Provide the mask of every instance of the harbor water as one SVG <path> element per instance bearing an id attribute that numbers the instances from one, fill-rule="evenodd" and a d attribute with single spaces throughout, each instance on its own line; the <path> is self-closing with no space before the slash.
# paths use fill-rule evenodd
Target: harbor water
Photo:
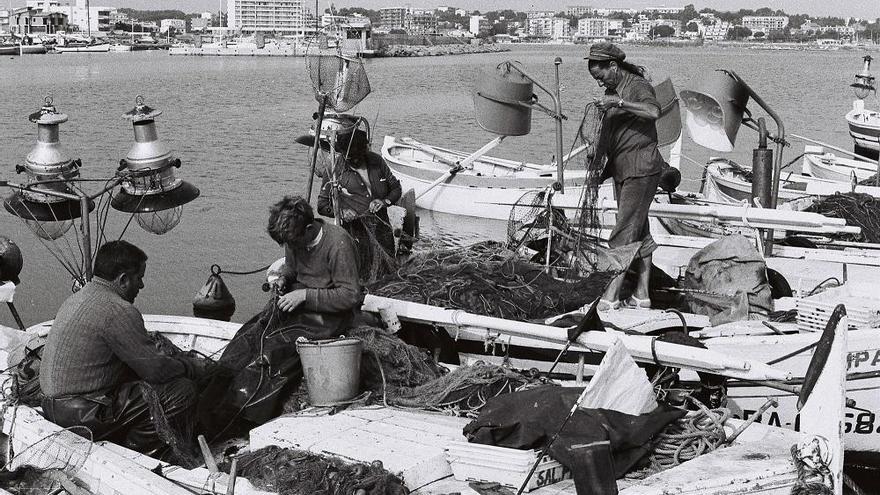
<path id="1" fill-rule="evenodd" d="M 159 134 L 183 161 L 178 175 L 200 187 L 201 197 L 184 207 L 182 223 L 164 236 L 149 235 L 133 223 L 123 237 L 143 248 L 149 256 L 145 286 L 135 303 L 144 313 L 191 314 L 191 298 L 207 279 L 212 263 L 234 272 L 259 268 L 284 255 L 264 231 L 269 206 L 285 194 L 305 194 L 309 150 L 293 141 L 295 137 L 306 133 L 317 105 L 304 58 L 170 57 L 165 51 L 0 57 L 0 180 L 23 181 L 15 172 L 35 142 L 36 128 L 26 117 L 39 108 L 45 95 L 52 95 L 55 105 L 71 119 L 61 127 L 61 139 L 70 156 L 82 158 L 84 178 L 110 177 L 133 143 L 131 124 L 120 116 L 134 107 L 136 95 L 143 95 L 147 104 L 165 112 L 157 120 Z M 472 93 L 479 75 L 506 60 L 520 61 L 529 73 L 551 88 L 554 80 L 554 58 L 559 56 L 563 106 L 566 113 L 564 147 L 569 150 L 587 100 L 602 93 L 587 71 L 583 46 L 511 45 L 511 52 L 460 56 L 375 59 L 365 62 L 373 92 L 354 111 L 370 120 L 374 135 L 373 148 L 378 151 L 383 135 L 409 136 L 425 143 L 473 152 L 494 137 L 475 123 Z M 701 76 L 717 68 L 734 69 L 782 118 L 788 131 L 851 150 L 851 143 L 843 117 L 853 102 L 849 84 L 862 65 L 858 51 L 769 51 L 714 47 L 662 48 L 625 46 L 629 61 L 649 67 L 655 83 L 670 76 L 678 90 L 692 88 Z M 3 211 L 0 215 L 0 234 L 11 238 L 21 246 L 26 261 L 14 301 L 27 326 L 51 318 L 71 289 L 71 278 L 19 220 Z M 454 246 L 486 238 L 504 239 L 506 223 L 453 217 L 422 211 L 422 235 L 436 242 Z M 554 153 L 553 120 L 539 112 L 534 112 L 531 135 L 507 139 L 492 155 L 549 163 Z M 262 275 L 224 277 L 239 305 L 233 321 L 244 321 L 261 309 L 268 297 L 261 291 Z M 697 164 L 718 153 L 700 148 L 685 136 L 682 189 L 696 190 L 701 169 Z M 757 134 L 742 128 L 733 159 L 748 164 Z M 128 217 L 112 210 L 107 228 L 107 238 L 118 238 Z M 791 160 L 803 151 L 803 142 L 793 141 L 785 156 Z M 11 314 L 0 308 L 0 324 L 15 326 Z M 72 234 L 59 248 L 77 250 Z M 549 96 L 538 92 L 539 101 L 552 107 Z"/>

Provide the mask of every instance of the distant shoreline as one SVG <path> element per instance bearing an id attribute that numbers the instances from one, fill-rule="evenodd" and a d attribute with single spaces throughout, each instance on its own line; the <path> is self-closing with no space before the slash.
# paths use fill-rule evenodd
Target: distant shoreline
<path id="1" fill-rule="evenodd" d="M 375 57 L 417 57 L 457 55 L 506 52 L 511 50 L 505 45 L 488 43 L 479 45 L 465 44 L 453 44 L 433 45 L 429 46 L 423 45 L 389 45 L 376 51 Z"/>

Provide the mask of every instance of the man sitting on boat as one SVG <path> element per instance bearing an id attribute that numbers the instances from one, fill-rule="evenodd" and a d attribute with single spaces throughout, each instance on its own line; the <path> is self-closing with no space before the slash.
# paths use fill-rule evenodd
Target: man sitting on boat
<path id="1" fill-rule="evenodd" d="M 381 156 L 369 150 L 369 140 L 365 131 L 357 129 L 350 133 L 341 135 L 335 143 L 336 149 L 341 155 L 337 161 L 333 173 L 324 175 L 317 206 L 319 214 L 333 218 L 338 213 L 341 224 L 357 242 L 362 277 L 366 280 L 382 273 L 371 273 L 374 264 L 380 262 L 383 257 L 395 257 L 394 237 L 386 207 L 397 202 L 401 196 L 401 185 Z M 380 246 L 384 253 L 375 251 L 373 246 Z M 330 184 L 336 184 L 335 192 Z"/>
<path id="2" fill-rule="evenodd" d="M 250 427 L 262 424 L 281 413 L 283 403 L 302 380 L 303 372 L 296 348 L 296 340 L 301 337 L 311 340 L 333 339 L 350 329 L 364 298 L 359 280 L 357 253 L 353 239 L 343 228 L 315 218 L 311 205 L 302 197 L 286 197 L 271 208 L 267 229 L 270 237 L 285 248 L 285 263 L 278 278 L 274 283 L 276 295 L 264 310 L 242 326 L 221 356 L 211 381 L 200 397 L 199 416 L 203 426 L 212 439 L 218 439 L 246 432 Z"/>
<path id="3" fill-rule="evenodd" d="M 132 305 L 143 284 L 147 255 L 134 245 L 122 240 L 105 243 L 97 252 L 94 264 L 94 278 L 62 304 L 55 319 L 43 353 L 39 377 L 40 385 L 45 397 L 41 404 L 46 418 L 63 427 L 83 426 L 91 430 L 93 441 L 107 440 L 155 457 L 162 457 L 171 452 L 165 441 L 169 433 L 185 436 L 192 432 L 195 401 L 194 378 L 199 374 L 197 365 L 185 357 L 171 357 L 161 354 L 146 331 L 141 313 Z M 152 414 L 163 413 L 174 432 L 158 432 Z"/>

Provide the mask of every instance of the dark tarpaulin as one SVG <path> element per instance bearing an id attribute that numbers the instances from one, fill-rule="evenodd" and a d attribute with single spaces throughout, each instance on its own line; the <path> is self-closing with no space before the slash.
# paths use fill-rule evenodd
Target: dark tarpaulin
<path id="1" fill-rule="evenodd" d="M 578 495 L 617 495 L 616 480 L 635 467 L 648 455 L 652 438 L 668 424 L 685 415 L 685 411 L 662 405 L 652 412 L 638 416 L 602 409 L 578 409 L 549 450 L 549 454 L 571 471 Z M 464 432 L 470 442 L 519 449 L 542 449 L 562 423 L 583 389 L 567 387 L 546 386 L 524 391 L 502 395 L 489 400 L 478 418 L 465 427 Z"/>

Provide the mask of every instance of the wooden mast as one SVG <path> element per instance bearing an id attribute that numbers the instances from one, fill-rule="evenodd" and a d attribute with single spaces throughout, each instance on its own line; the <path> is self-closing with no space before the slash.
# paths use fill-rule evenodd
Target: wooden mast
<path id="1" fill-rule="evenodd" d="M 90 11 L 89 0 L 85 0 L 85 4 L 87 21 L 87 35 L 90 41 L 91 41 L 90 17 Z"/>

